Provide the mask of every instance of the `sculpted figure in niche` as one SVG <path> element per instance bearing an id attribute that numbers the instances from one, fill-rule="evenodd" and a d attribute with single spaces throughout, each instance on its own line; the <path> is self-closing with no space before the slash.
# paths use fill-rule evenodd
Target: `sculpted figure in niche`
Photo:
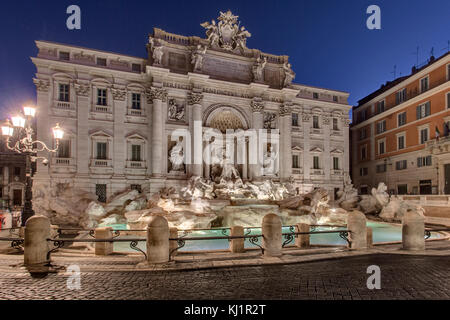
<path id="1" fill-rule="evenodd" d="M 270 145 L 268 150 L 264 155 L 263 170 L 264 170 L 263 174 L 266 175 L 274 175 L 278 172 L 276 164 L 278 158 L 278 154 L 274 149 L 272 145 Z"/>
<path id="2" fill-rule="evenodd" d="M 197 48 L 192 54 L 191 62 L 194 66 L 194 71 L 201 72 L 203 67 L 203 62 L 204 56 L 206 53 L 207 49 L 206 45 L 202 50 L 202 46 L 198 44 Z"/>
<path id="3" fill-rule="evenodd" d="M 263 72 L 265 67 L 267 63 L 267 59 L 265 56 L 263 60 L 259 57 L 258 57 L 255 64 L 253 65 L 253 69 L 252 69 L 255 83 L 256 82 L 263 82 Z"/>
<path id="4" fill-rule="evenodd" d="M 284 86 L 285 87 L 287 87 L 291 85 L 293 80 L 295 79 L 295 72 L 292 70 L 291 65 L 291 64 L 286 62 L 286 63 L 283 64 L 283 68 L 285 73 Z"/>
<path id="5" fill-rule="evenodd" d="M 184 171 L 184 159 L 183 142 L 183 138 L 179 136 L 179 139 L 175 146 L 173 146 L 170 152 L 170 155 L 169 160 L 171 163 L 172 167 L 171 171 Z"/>
<path id="6" fill-rule="evenodd" d="M 164 52 L 163 51 L 163 46 L 156 46 L 156 43 L 154 39 L 150 39 L 150 42 L 153 52 L 152 56 L 154 60 L 154 64 L 157 65 L 162 65 L 162 60 Z"/>

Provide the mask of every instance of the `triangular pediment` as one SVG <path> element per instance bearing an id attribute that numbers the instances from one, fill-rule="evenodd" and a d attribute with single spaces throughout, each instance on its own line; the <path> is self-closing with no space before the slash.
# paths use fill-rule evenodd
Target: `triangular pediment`
<path id="1" fill-rule="evenodd" d="M 323 149 L 319 147 L 312 147 L 314 148 L 310 149 L 310 152 L 319 153 L 323 152 Z"/>

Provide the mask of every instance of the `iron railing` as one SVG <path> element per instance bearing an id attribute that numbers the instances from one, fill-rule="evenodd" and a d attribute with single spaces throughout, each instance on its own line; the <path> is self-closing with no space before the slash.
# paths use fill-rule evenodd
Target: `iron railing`
<path id="1" fill-rule="evenodd" d="M 24 249 L 23 247 L 24 243 L 24 239 L 22 238 L 16 238 L 4 237 L 0 237 L 0 241 L 4 241 L 11 242 L 11 247 L 15 249 L 17 249 L 23 251 Z"/>
<path id="2" fill-rule="evenodd" d="M 307 235 L 322 234 L 339 233 L 339 237 L 340 237 L 347 242 L 350 247 L 351 243 L 351 242 L 348 238 L 349 233 L 352 231 L 348 230 L 331 230 L 329 231 L 318 231 L 302 232 L 298 232 L 282 233 L 282 238 L 283 236 L 285 240 L 282 245 L 283 248 L 288 244 L 292 242 L 294 239 L 298 237 L 298 235 Z"/>
<path id="3" fill-rule="evenodd" d="M 47 239 L 48 242 L 53 242 L 54 248 L 47 252 L 47 260 L 49 260 L 51 253 L 63 247 L 66 243 L 83 242 L 104 243 L 109 242 L 107 243 L 122 242 L 130 242 L 130 248 L 139 252 L 143 254 L 147 260 L 147 254 L 137 246 L 138 242 L 142 242 L 148 240 L 145 238 L 125 238 L 119 239 L 115 238 L 103 239 L 66 239 L 56 238 L 54 239 Z"/>

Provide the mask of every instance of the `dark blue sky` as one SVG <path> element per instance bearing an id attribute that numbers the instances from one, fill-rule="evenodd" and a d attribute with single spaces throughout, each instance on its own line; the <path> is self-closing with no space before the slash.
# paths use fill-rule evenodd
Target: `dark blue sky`
<path id="1" fill-rule="evenodd" d="M 393 79 L 393 67 L 397 64 L 397 76 L 409 74 L 412 66 L 416 63 L 415 50 L 419 46 L 419 62 L 426 61 L 433 46 L 436 57 L 443 54 L 450 36 L 450 0 L 431 0 L 423 1 L 401 0 L 378 1 L 354 0 L 328 1 L 324 0 L 266 1 L 224 1 L 176 1 L 129 0 L 87 1 L 17 1 L 1 1 L 0 9 L 0 116 L 5 116 L 28 100 L 35 100 L 35 90 L 32 80 L 36 69 L 29 58 L 38 52 L 33 41 L 39 39 L 60 42 L 137 56 L 146 57 L 145 45 L 149 34 L 155 26 L 176 34 L 204 36 L 204 31 L 199 24 L 217 18 L 219 11 L 230 9 L 253 35 L 247 43 L 250 48 L 257 48 L 269 53 L 288 55 L 297 75 L 295 82 L 350 92 L 350 104 L 355 105 L 359 99 L 379 88 L 382 83 Z M 82 13 L 82 28 L 79 32 L 66 29 L 66 8 L 72 4 L 80 5 Z M 374 3 L 381 7 L 381 30 L 367 30 L 366 25 L 366 7 Z"/>

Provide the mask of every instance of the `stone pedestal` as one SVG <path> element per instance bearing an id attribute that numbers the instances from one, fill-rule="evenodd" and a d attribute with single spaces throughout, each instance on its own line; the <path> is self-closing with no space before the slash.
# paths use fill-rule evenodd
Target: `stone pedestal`
<path id="1" fill-rule="evenodd" d="M 44 216 L 33 216 L 27 220 L 24 235 L 24 263 L 30 272 L 37 271 L 47 263 L 47 254 L 49 250 L 49 242 L 46 240 L 50 238 L 51 232 L 50 220 Z"/>
<path id="2" fill-rule="evenodd" d="M 96 242 L 95 245 L 95 255 L 109 255 L 113 253 L 113 242 Z M 99 228 L 95 229 L 95 239 L 111 239 L 112 237 L 112 233 L 113 229 L 110 227 L 102 227 L 104 228 Z"/>
<path id="3" fill-rule="evenodd" d="M 299 234 L 295 240 L 295 245 L 300 248 L 308 248 L 310 245 L 310 235 L 308 234 Z M 309 232 L 310 230 L 310 226 L 307 224 L 300 223 L 296 225 L 296 232 Z"/>
<path id="4" fill-rule="evenodd" d="M 244 245 L 245 240 L 244 238 L 241 238 L 237 239 L 232 239 L 230 242 L 230 251 L 233 253 L 240 253 L 245 252 Z M 244 236 L 244 228 L 241 226 L 233 226 L 231 229 L 230 235 L 233 236 Z"/>
<path id="5" fill-rule="evenodd" d="M 407 211 L 404 215 L 402 221 L 402 241 L 404 250 L 409 250 L 413 251 L 418 250 L 425 250 L 425 240 L 424 235 L 425 229 L 424 222 L 424 218 L 417 213 L 413 211 Z"/>
<path id="6" fill-rule="evenodd" d="M 154 216 L 151 220 L 148 225 L 147 232 L 147 260 L 149 264 L 153 264 L 166 263 L 169 261 L 169 228 L 167 220 L 163 217 L 159 216 Z"/>
<path id="7" fill-rule="evenodd" d="M 178 238 L 178 229 L 174 227 L 173 227 L 169 229 L 169 238 Z M 174 240 L 170 240 L 169 243 L 169 252 L 171 252 L 174 250 L 178 247 L 178 245 L 177 241 Z M 176 254 L 179 252 L 175 251 L 172 254 L 172 256 L 178 255 Z"/>
<path id="8" fill-rule="evenodd" d="M 350 247 L 352 249 L 358 250 L 367 248 L 367 235 L 366 218 L 364 214 L 359 211 L 355 210 L 348 213 L 347 222 L 347 228 L 350 232 L 348 237 L 351 242 Z"/>
<path id="9" fill-rule="evenodd" d="M 277 257 L 282 255 L 281 251 L 282 247 L 282 225 L 280 217 L 278 215 L 271 213 L 264 216 L 262 224 L 262 230 L 263 238 L 262 243 L 264 250 L 264 257 Z"/>

